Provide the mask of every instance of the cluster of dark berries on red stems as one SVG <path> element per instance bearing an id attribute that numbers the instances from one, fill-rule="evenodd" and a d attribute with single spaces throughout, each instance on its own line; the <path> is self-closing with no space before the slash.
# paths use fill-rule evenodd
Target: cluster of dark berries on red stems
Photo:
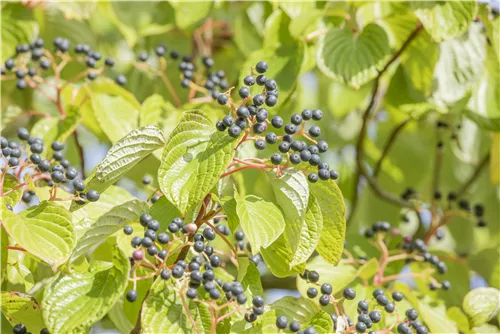
<path id="1" fill-rule="evenodd" d="M 65 61 L 75 61 L 83 64 L 87 67 L 86 74 L 86 78 L 91 81 L 94 80 L 108 68 L 113 67 L 115 63 L 113 59 L 108 57 L 104 59 L 100 52 L 92 50 L 88 44 L 77 44 L 72 51 L 70 40 L 60 37 L 53 39 L 54 53 L 45 48 L 45 41 L 39 38 L 29 45 L 25 44 L 17 45 L 15 56 L 6 60 L 1 70 L 1 75 L 7 75 L 11 72 L 15 75 L 17 88 L 23 90 L 29 86 L 36 87 L 41 80 L 41 74 L 55 64 L 51 64 L 56 55 Z M 121 74 L 115 77 L 116 83 L 123 86 L 127 83 L 125 76 Z M 102 59 L 104 64 L 99 64 Z"/>
<path id="2" fill-rule="evenodd" d="M 317 172 L 308 172 L 308 180 L 313 183 L 319 180 L 337 179 L 339 175 L 336 170 L 330 170 L 329 164 L 321 160 L 320 154 L 325 153 L 328 149 L 327 141 L 317 141 L 313 138 L 320 137 L 321 131 L 320 126 L 312 125 L 306 131 L 306 124 L 311 121 L 320 121 L 323 116 L 322 111 L 305 109 L 299 114 L 293 114 L 287 125 L 281 116 L 275 116 L 269 119 L 269 112 L 263 105 L 272 106 L 276 104 L 278 96 L 278 88 L 275 80 L 267 78 L 264 74 L 269 67 L 266 62 L 261 61 L 254 68 L 260 74 L 255 77 L 251 75 L 244 78 L 244 86 L 240 88 L 239 94 L 243 101 L 240 106 L 236 106 L 230 99 L 229 94 L 222 94 L 217 97 L 218 104 L 230 106 L 232 113 L 216 123 L 216 128 L 220 131 L 227 131 L 229 136 L 237 138 L 244 132 L 247 140 L 254 140 L 254 145 L 257 150 L 264 150 L 269 145 L 278 145 L 278 152 L 272 154 L 269 160 L 274 165 L 279 166 L 291 164 L 300 165 L 306 169 L 317 166 Z M 249 87 L 255 84 L 264 86 L 262 93 L 251 97 Z M 285 133 L 279 134 L 268 130 L 269 124 L 276 130 Z"/>
<path id="3" fill-rule="evenodd" d="M 240 282 L 224 282 L 216 276 L 214 269 L 224 264 L 221 257 L 215 253 L 214 248 L 208 244 L 216 238 L 217 232 L 210 226 L 200 229 L 193 223 L 185 224 L 182 218 L 174 218 L 165 231 L 160 231 L 160 223 L 149 214 L 145 213 L 139 217 L 140 224 L 145 228 L 143 237 L 135 236 L 131 238 L 131 244 L 135 249 L 129 259 L 133 267 L 132 272 L 143 262 L 149 263 L 163 280 L 173 279 L 180 283 L 186 283 L 185 296 L 190 299 L 197 299 L 204 290 L 211 300 L 225 298 L 227 302 L 234 302 L 240 305 L 246 304 L 247 300 L 243 287 Z M 183 259 L 176 259 L 172 266 L 167 266 L 166 263 L 169 256 L 169 250 L 172 243 L 187 240 L 187 236 L 192 237 L 192 242 L 188 242 L 192 247 L 192 256 L 188 262 Z M 245 320 L 254 321 L 260 315 L 264 313 L 264 300 L 259 295 L 252 299 L 253 307 L 250 312 L 245 314 Z M 138 298 L 137 290 L 133 289 L 127 292 L 126 297 L 128 301 L 133 302 Z M 128 236 L 134 233 L 132 226 L 125 226 L 122 231 Z M 235 238 L 243 239 L 239 232 Z M 226 227 L 227 234 L 231 233 Z M 151 262 L 147 257 L 151 256 Z M 220 228 L 216 228 L 221 233 Z"/>
<path id="4" fill-rule="evenodd" d="M 338 317 L 343 317 L 348 326 L 358 333 L 376 333 L 368 330 L 375 324 L 382 320 L 382 312 L 389 314 L 396 312 L 396 303 L 400 302 L 405 298 L 401 292 L 394 291 L 391 296 L 391 300 L 382 289 L 375 289 L 372 294 L 373 299 L 369 300 L 362 300 L 358 302 L 357 307 L 358 318 L 355 325 L 347 315 L 331 314 L 331 318 L 333 322 L 335 331 L 337 328 Z M 306 270 L 300 277 L 320 287 L 321 295 L 318 300 L 319 304 L 324 307 L 332 303 L 342 302 L 342 298 L 348 301 L 356 298 L 356 291 L 351 288 L 345 288 L 342 293 L 342 297 L 337 299 L 332 295 L 333 287 L 328 283 L 319 284 L 320 276 L 316 271 L 312 271 Z M 409 308 L 406 312 L 406 319 L 399 324 L 397 328 L 399 333 L 411 333 L 411 330 L 406 332 L 406 328 L 413 327 L 417 333 L 425 334 L 428 333 L 428 329 L 416 320 L 418 316 L 418 311 Z M 319 294 L 318 289 L 314 287 L 310 287 L 307 291 L 308 298 L 316 298 Z M 277 320 L 277 327 L 281 329 L 286 328 L 285 322 L 286 318 Z M 443 284 L 449 286 L 449 282 L 444 281 Z M 297 330 L 291 332 L 299 331 Z"/>
<path id="5" fill-rule="evenodd" d="M 50 147 L 53 153 L 51 159 L 44 159 L 41 154 L 43 153 L 45 144 L 42 139 L 31 136 L 29 131 L 25 128 L 18 128 L 17 133 L 20 142 L 13 140 L 10 141 L 3 137 L 0 137 L 0 143 L 2 151 L 2 156 L 5 163 L 4 172 L 8 170 L 25 170 L 32 174 L 33 181 L 44 180 L 51 189 L 51 200 L 57 200 L 56 193 L 58 187 L 76 195 L 73 199 L 82 204 L 99 200 L 100 194 L 96 190 L 90 189 L 85 193 L 85 184 L 84 180 L 77 178 L 78 174 L 78 170 L 70 165 L 69 161 L 65 159 L 63 151 L 65 147 L 63 143 L 56 141 L 52 142 Z M 22 201 L 29 204 L 36 195 L 32 190 L 26 190 L 22 196 Z"/>

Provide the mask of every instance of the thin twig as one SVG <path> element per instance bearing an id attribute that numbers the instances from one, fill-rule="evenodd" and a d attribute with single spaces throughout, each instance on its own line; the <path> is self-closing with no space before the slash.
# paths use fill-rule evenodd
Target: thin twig
<path id="1" fill-rule="evenodd" d="M 363 114 L 362 120 L 362 125 L 356 146 L 356 163 L 358 172 L 366 178 L 370 186 L 380 197 L 396 205 L 404 207 L 414 208 L 413 204 L 383 190 L 377 182 L 375 178 L 370 174 L 363 160 L 364 151 L 363 144 L 366 136 L 368 123 L 371 115 L 377 109 L 379 102 L 382 97 L 379 91 L 380 85 L 380 80 L 382 76 L 387 70 L 400 56 L 422 29 L 422 25 L 419 23 L 414 31 L 409 36 L 398 51 L 391 57 L 382 70 L 378 73 L 373 86 L 371 99 Z M 357 191 L 357 185 L 356 183 L 354 190 Z M 354 213 L 352 210 L 351 215 Z"/>
<path id="2" fill-rule="evenodd" d="M 457 197 L 458 198 L 462 197 L 467 191 L 474 183 L 480 174 L 483 169 L 487 164 L 490 158 L 490 152 L 488 152 L 488 153 L 480 162 L 476 168 L 474 172 L 464 184 L 456 191 Z"/>
<path id="3" fill-rule="evenodd" d="M 396 138 L 402 129 L 408 124 L 411 119 L 412 118 L 408 118 L 402 122 L 396 127 L 394 128 L 386 142 L 381 156 L 380 157 L 374 169 L 374 173 L 373 174 L 375 178 L 377 178 L 382 166 L 384 160 L 388 154 L 394 143 Z"/>
<path id="4" fill-rule="evenodd" d="M 203 218 L 206 212 L 205 211 L 206 206 L 207 206 L 211 199 L 211 195 L 207 194 L 203 200 L 204 205 L 202 205 L 194 223 L 196 224 L 198 229 L 202 224 L 203 222 Z M 184 260 L 187 255 L 190 248 L 190 245 L 194 238 L 194 233 L 193 233 L 189 236 L 188 240 L 188 244 L 183 247 L 176 260 L 177 263 L 180 260 Z"/>

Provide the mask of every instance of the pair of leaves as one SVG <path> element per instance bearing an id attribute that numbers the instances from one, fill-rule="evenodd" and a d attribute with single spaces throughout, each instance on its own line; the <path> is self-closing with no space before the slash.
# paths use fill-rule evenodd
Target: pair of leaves
<path id="1" fill-rule="evenodd" d="M 286 224 L 284 233 L 271 245 L 262 251 L 262 255 L 273 274 L 281 277 L 300 272 L 304 269 L 304 264 L 316 249 L 327 260 L 334 265 L 338 262 L 342 253 L 345 234 L 345 209 L 340 191 L 333 181 L 319 182 L 311 187 L 303 173 L 297 170 L 289 168 L 282 171 L 282 175 L 278 178 L 274 172 L 269 173 L 271 183 L 277 202 L 285 216 Z"/>

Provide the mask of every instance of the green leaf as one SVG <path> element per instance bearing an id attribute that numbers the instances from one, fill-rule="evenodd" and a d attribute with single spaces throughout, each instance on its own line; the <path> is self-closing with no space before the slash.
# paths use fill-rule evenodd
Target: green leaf
<path id="1" fill-rule="evenodd" d="M 232 159 L 234 154 L 234 146 L 237 141 L 226 133 L 217 131 L 211 121 L 199 111 L 189 111 L 184 113 L 179 124 L 172 133 L 163 152 L 161 164 L 158 173 L 158 180 L 160 188 L 168 200 L 176 206 L 183 216 L 189 209 L 198 204 L 210 191 L 214 187 Z"/>
<path id="2" fill-rule="evenodd" d="M 236 206 L 236 210 L 240 223 L 240 225 L 251 246 L 254 253 L 258 253 L 262 247 L 266 248 L 274 242 L 283 232 L 285 228 L 285 221 L 281 212 L 277 206 L 271 202 L 267 202 L 256 196 L 251 195 L 243 196 L 235 193 Z"/>
<path id="3" fill-rule="evenodd" d="M 495 132 L 500 132 L 500 117 L 498 118 L 489 118 L 485 117 L 478 113 L 467 108 L 463 110 L 464 115 L 475 123 L 477 124 L 477 126 L 485 130 Z M 494 101 L 490 99 L 489 101 Z"/>
<path id="4" fill-rule="evenodd" d="M 239 12 L 235 13 L 234 18 L 233 16 L 234 21 L 232 25 L 234 35 L 233 38 L 234 41 L 240 50 L 245 54 L 249 54 L 255 50 L 261 49 L 263 44 L 261 35 L 260 35 L 258 30 L 255 26 L 250 19 L 250 13 L 253 9 L 249 8 L 247 9 L 243 9 Z M 257 2 L 252 6 L 254 11 L 260 6 Z"/>
<path id="5" fill-rule="evenodd" d="M 71 105 L 66 108 L 66 114 L 65 118 L 59 121 L 57 130 L 57 141 L 65 142 L 69 136 L 73 134 L 82 117 L 78 106 Z"/>
<path id="6" fill-rule="evenodd" d="M 151 23 L 143 27 L 138 31 L 138 35 L 142 37 L 161 35 L 169 32 L 175 28 L 175 25 L 171 24 L 160 25 L 155 23 Z"/>
<path id="7" fill-rule="evenodd" d="M 72 260 L 76 260 L 79 256 L 83 255 L 103 242 L 111 235 L 119 231 L 129 222 L 138 220 L 141 214 L 147 210 L 147 205 L 143 202 L 138 200 L 134 200 L 115 207 L 101 217 L 79 238 L 71 257 Z"/>
<path id="8" fill-rule="evenodd" d="M 330 30 L 324 37 L 320 39 L 317 57 L 318 67 L 324 74 L 333 79 L 346 84 L 354 88 L 358 88 L 377 76 L 378 70 L 382 69 L 389 54 L 389 43 L 388 38 L 383 28 L 375 24 L 371 23 L 364 27 L 357 37 L 349 28 L 335 28 Z"/>
<path id="9" fill-rule="evenodd" d="M 490 249 L 485 249 L 474 255 L 468 258 L 468 264 L 470 268 L 486 279 L 490 286 L 495 288 L 500 289 L 500 282 L 498 279 L 498 273 L 500 266 L 498 259 L 500 258 L 500 250 L 497 248 L 488 248 Z"/>
<path id="10" fill-rule="evenodd" d="M 113 144 L 128 134 L 138 126 L 138 122 L 139 110 L 122 97 L 120 96 L 112 96 L 105 94 L 93 94 L 91 98 L 91 102 L 94 113 L 97 120 L 100 124 L 104 132 Z"/>
<path id="11" fill-rule="evenodd" d="M 435 68 L 434 77 L 436 87 L 433 96 L 434 100 L 442 105 L 450 105 L 458 101 L 468 94 L 477 83 L 481 76 L 484 70 L 484 62 L 486 58 L 485 39 L 484 35 L 480 33 L 481 28 L 481 24 L 472 24 L 469 30 L 463 35 L 455 39 L 444 41 L 441 45 L 441 51 L 440 56 Z"/>
<path id="12" fill-rule="evenodd" d="M 474 289 L 467 294 L 464 299 L 462 308 L 469 318 L 472 327 L 478 327 L 489 321 L 497 314 L 500 309 L 500 292 L 497 288 L 478 288 Z"/>
<path id="13" fill-rule="evenodd" d="M 278 9 L 273 12 L 267 19 L 265 23 L 265 29 L 263 47 L 276 47 L 282 45 L 295 43 L 295 41 L 290 34 L 288 27 L 291 21 L 290 17 L 284 12 Z"/>
<path id="14" fill-rule="evenodd" d="M 123 36 L 128 43 L 129 47 L 133 47 L 135 45 L 137 38 L 136 32 L 133 28 L 122 22 L 120 20 L 113 9 L 112 2 L 108 1 L 98 2 L 99 12 L 103 14 L 110 22 L 114 24 Z"/>
<path id="15" fill-rule="evenodd" d="M 310 194 L 306 213 L 304 218 L 295 219 L 295 221 L 288 221 L 285 230 L 293 250 L 294 254 L 290 267 L 303 263 L 308 260 L 316 248 L 322 235 L 323 225 L 323 218 L 320 206 L 314 195 Z"/>
<path id="16" fill-rule="evenodd" d="M 401 63 L 405 70 L 414 88 L 420 91 L 426 96 L 431 93 L 434 69 L 439 57 L 439 45 L 433 41 L 430 35 L 425 31 L 421 31 L 411 42 L 401 56 Z M 402 15 L 394 15 L 384 20 L 388 27 L 388 29 L 396 41 L 396 48 L 400 49 L 402 45 L 414 31 L 419 21 L 413 13 L 408 12 Z"/>
<path id="17" fill-rule="evenodd" d="M 27 209 L 19 214 L 13 213 L 4 206 L 2 206 L 1 211 L 2 223 L 11 238 L 14 240 L 29 253 L 50 265 L 54 271 L 62 264 L 67 261 L 76 243 L 76 238 L 74 229 L 72 223 L 71 214 L 61 206 L 47 201 L 43 201 L 38 205 Z"/>
<path id="18" fill-rule="evenodd" d="M 94 170 L 92 174 L 86 179 L 86 189 L 93 189 L 101 193 L 117 181 L 143 159 L 153 151 L 164 146 L 165 144 L 162 132 L 156 126 L 146 126 L 132 131 L 112 146 L 107 153 L 105 157 Z M 75 203 L 72 203 L 71 210 L 74 211 L 81 207 Z"/>
<path id="19" fill-rule="evenodd" d="M 446 308 L 443 302 L 441 301 L 438 302 L 430 301 L 430 298 L 426 298 L 426 300 L 420 300 L 419 303 L 418 309 L 421 315 L 421 319 L 424 321 L 428 328 L 431 333 L 457 333 L 458 331 L 457 325 L 447 316 Z"/>
<path id="20" fill-rule="evenodd" d="M 188 30 L 192 28 L 199 22 L 209 15 L 212 8 L 213 3 L 208 1 L 182 2 L 184 1 L 169 1 L 169 4 L 174 8 L 175 12 L 175 20 L 177 27 L 184 30 Z"/>
<path id="21" fill-rule="evenodd" d="M 335 118 L 342 119 L 350 114 L 350 112 L 357 109 L 362 109 L 368 103 L 366 102 L 371 90 L 369 84 L 364 85 L 357 90 L 355 90 L 348 86 L 332 80 L 323 76 L 325 82 L 325 86 L 329 88 L 325 92 L 324 97 L 327 101 L 328 108 L 332 113 Z"/>
<path id="22" fill-rule="evenodd" d="M 153 151 L 165 145 L 163 134 L 156 126 L 146 126 L 132 131 L 119 140 L 116 144 L 112 146 L 103 160 L 96 168 L 95 177 L 102 183 L 114 183 L 137 163 Z"/>
<path id="23" fill-rule="evenodd" d="M 453 306 L 447 310 L 447 316 L 456 323 L 459 330 L 463 333 L 467 333 L 470 331 L 469 322 L 468 318 L 467 317 L 459 307 Z"/>
<path id="24" fill-rule="evenodd" d="M 193 331 L 192 324 L 188 319 L 179 294 L 170 284 L 158 277 L 152 286 L 148 295 L 143 304 L 141 316 L 142 331 L 145 333 L 189 333 Z M 199 320 L 197 316 L 194 320 L 198 323 Z M 196 313 L 191 316 L 196 317 Z"/>
<path id="25" fill-rule="evenodd" d="M 237 212 L 237 204 L 236 200 L 232 197 L 227 197 L 229 198 L 223 198 L 222 200 L 222 204 L 224 209 L 224 213 L 226 214 L 228 226 L 229 227 L 231 231 L 235 231 L 238 226 L 240 225 L 240 221 Z"/>
<path id="26" fill-rule="evenodd" d="M 481 126 L 487 126 L 497 132 L 500 125 L 500 65 L 498 57 L 491 47 L 486 47 L 486 71 L 484 71 L 479 83 L 473 87 L 471 99 L 468 106 L 476 114 L 472 116 L 470 111 L 466 115 Z M 483 119 L 486 118 L 486 122 L 480 122 L 479 119 Z"/>
<path id="27" fill-rule="evenodd" d="M 269 179 L 278 204 L 283 211 L 287 219 L 294 220 L 303 218 L 307 210 L 309 199 L 309 185 L 305 176 L 301 171 L 294 168 L 287 168 L 282 170 L 281 176 L 277 177 L 276 171 L 270 171 L 268 174 Z"/>
<path id="28" fill-rule="evenodd" d="M 307 269 L 317 271 L 322 279 L 322 283 L 330 283 L 333 288 L 333 294 L 343 290 L 347 286 L 357 277 L 357 269 L 351 265 L 340 264 L 337 266 L 333 266 L 320 256 L 317 256 L 307 263 Z M 314 284 L 308 283 L 297 275 L 297 288 L 303 296 L 307 296 L 306 292 L 308 287 L 314 287 Z"/>
<path id="29" fill-rule="evenodd" d="M 292 19 L 290 23 L 288 28 L 292 37 L 299 38 L 303 37 L 309 32 L 311 32 L 318 28 L 318 23 L 323 16 L 323 12 L 319 10 L 314 9 L 305 11 L 298 16 Z"/>
<path id="30" fill-rule="evenodd" d="M 1 278 L 0 284 L 3 280 L 5 276 L 5 270 L 7 266 L 8 256 L 9 251 L 8 251 L 7 247 L 9 243 L 8 235 L 3 226 L 0 226 L 1 240 L 0 256 L 1 258 L 1 268 L 0 272 Z"/>
<path id="31" fill-rule="evenodd" d="M 336 183 L 331 180 L 326 182 L 317 182 L 311 186 L 311 192 L 316 198 L 320 207 L 323 218 L 323 228 L 318 245 L 316 249 L 324 259 L 333 264 L 337 264 L 341 257 L 344 248 L 344 244 L 346 229 L 346 210 L 342 194 Z"/>
<path id="32" fill-rule="evenodd" d="M 78 224 L 81 220 L 86 220 L 92 223 L 94 222 L 101 216 L 116 206 L 135 199 L 129 192 L 122 188 L 117 186 L 110 186 L 107 191 L 101 194 L 99 201 L 89 203 L 81 209 L 72 213 L 73 221 L 74 224 Z M 81 232 L 75 225 L 75 230 L 77 230 L 77 234 Z M 38 197 L 40 197 L 37 192 Z"/>
<path id="33" fill-rule="evenodd" d="M 168 226 L 174 218 L 180 217 L 181 215 L 177 208 L 170 202 L 168 200 L 165 196 L 163 196 L 152 205 L 149 212 L 160 224 L 160 230 L 167 230 Z"/>
<path id="34" fill-rule="evenodd" d="M 45 289 L 42 302 L 44 320 L 50 332 L 57 333 L 88 331 L 91 326 L 105 316 L 123 294 L 125 290 L 130 267 L 129 260 L 115 245 L 113 252 L 113 263 L 97 261 L 91 264 L 88 272 L 84 273 L 77 272 L 59 273 Z"/>
<path id="35" fill-rule="evenodd" d="M 24 324 L 30 332 L 36 333 L 40 331 L 45 327 L 42 316 L 42 311 L 39 303 L 30 295 L 18 292 L 10 291 L 1 293 L 1 310 L 3 314 L 12 326 L 20 323 Z"/>
<path id="36" fill-rule="evenodd" d="M 419 1 L 412 1 L 410 4 L 419 19 L 428 33 L 432 36 L 434 40 L 438 42 L 462 35 L 468 28 L 474 19 L 476 14 L 476 1 L 427 1 L 423 2 Z"/>
<path id="37" fill-rule="evenodd" d="M 23 192 L 23 187 L 20 187 L 10 192 L 2 197 L 2 205 L 9 205 L 13 207 L 19 203 L 21 199 Z M 13 175 L 7 173 L 4 177 L 3 192 L 5 193 L 12 189 L 20 184 L 19 180 Z"/>
<path id="38" fill-rule="evenodd" d="M 1 61 L 2 63 L 10 57 L 15 56 L 15 47 L 19 44 L 28 44 L 32 42 L 38 31 L 38 26 L 36 22 L 31 20 L 21 20 L 18 16 L 10 14 L 10 10 L 2 6 L 1 38 L 2 42 L 1 48 L 2 52 Z"/>
<path id="39" fill-rule="evenodd" d="M 244 77 L 250 74 L 250 68 L 256 65 L 259 61 L 264 60 L 268 63 L 270 69 L 266 72 L 266 76 L 275 79 L 279 88 L 279 93 L 278 106 L 283 105 L 294 91 L 304 59 L 305 47 L 303 43 L 295 43 L 281 46 L 277 48 L 273 47 L 269 47 L 255 51 L 249 55 L 241 68 L 239 77 L 241 83 Z M 258 85 L 254 85 L 251 89 L 251 95 L 258 94 L 260 89 Z"/>
<path id="40" fill-rule="evenodd" d="M 57 128 L 59 121 L 59 117 L 46 117 L 48 118 L 43 118 L 37 121 L 32 128 L 30 132 L 31 136 L 39 138 L 43 140 L 46 144 L 44 145 L 42 154 L 46 156 L 51 149 L 50 144 L 57 138 Z"/>
<path id="41" fill-rule="evenodd" d="M 288 1 L 280 1 L 279 4 L 280 8 L 283 9 L 290 18 L 295 19 L 301 17 L 302 14 L 314 11 L 315 7 L 315 2 L 304 2 L 296 1 L 298 2 L 292 1 L 294 2 Z"/>
<path id="42" fill-rule="evenodd" d="M 263 296 L 264 292 L 262 286 L 260 277 L 260 273 L 255 264 L 246 256 L 238 256 L 238 275 L 237 280 L 242 283 L 242 285 L 245 290 L 248 297 L 248 305 L 250 305 L 251 297 L 258 296 Z"/>
<path id="43" fill-rule="evenodd" d="M 162 96 L 158 94 L 154 94 L 145 99 L 142 104 L 139 116 L 139 122 L 140 126 L 153 125 L 159 125 L 160 129 L 164 127 L 160 123 L 170 123 L 167 121 L 162 121 L 173 114 L 180 114 L 176 112 L 176 111 L 174 106 L 169 102 L 164 100 Z"/>
<path id="44" fill-rule="evenodd" d="M 377 258 L 372 258 L 367 262 L 362 265 L 358 270 L 358 271 L 357 275 L 362 279 L 367 280 L 371 279 L 376 273 L 379 267 L 379 262 Z"/>
<path id="45" fill-rule="evenodd" d="M 305 268 L 305 262 L 292 267 L 291 264 L 294 258 L 295 254 L 292 250 L 286 233 L 282 233 L 269 247 L 261 249 L 261 254 L 270 272 L 277 277 L 284 277 L 303 272 Z"/>
<path id="46" fill-rule="evenodd" d="M 1 121 L 0 130 L 4 130 L 7 126 L 23 113 L 23 111 L 19 106 L 10 104 L 6 106 L 5 107 L 1 113 Z"/>

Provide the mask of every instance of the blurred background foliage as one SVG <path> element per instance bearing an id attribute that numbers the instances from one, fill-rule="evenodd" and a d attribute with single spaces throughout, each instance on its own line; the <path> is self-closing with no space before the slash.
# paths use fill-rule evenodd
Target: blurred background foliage
<path id="1" fill-rule="evenodd" d="M 270 113 L 287 117 L 305 108 L 322 110 L 327 116 L 322 134 L 332 150 L 327 160 L 340 174 L 339 183 L 350 215 L 356 190 L 359 203 L 349 221 L 346 247 L 358 256 L 371 256 L 374 249 L 359 235 L 362 228 L 383 219 L 400 228 L 405 236 L 413 233 L 418 227 L 418 218 L 409 213 L 410 222 L 402 222 L 401 216 L 405 211 L 377 196 L 356 173 L 356 142 L 362 123 L 362 116 L 372 97 L 373 79 L 392 54 L 399 49 L 420 20 L 424 29 L 382 77 L 380 106 L 368 125 L 368 135 L 364 145 L 364 154 L 371 169 L 375 166 L 392 131 L 403 122 L 407 122 L 382 165 L 379 181 L 383 189 L 398 196 L 411 186 L 423 201 L 430 204 L 433 193 L 432 183 L 436 142 L 442 141 L 446 150 L 440 172 L 440 189 L 444 197 L 451 191 L 456 191 L 470 176 L 484 157 L 490 153 L 490 160 L 464 198 L 485 205 L 485 217 L 489 227 L 478 229 L 475 221 L 458 218 L 445 228 L 445 239 L 432 242 L 432 247 L 447 252 L 457 252 L 464 260 L 451 269 L 448 278 L 457 289 L 444 297 L 450 305 L 458 304 L 472 283 L 500 287 L 498 255 L 500 231 L 500 157 L 499 17 L 488 3 L 466 2 L 382 2 L 376 1 L 246 2 L 147 2 L 50 2 L 1 3 L 2 62 L 11 57 L 17 44 L 30 42 L 37 36 L 46 39 L 46 46 L 57 36 L 68 38 L 73 44 L 84 43 L 117 61 L 111 76 L 122 73 L 129 79 L 126 89 L 133 94 L 139 106 L 155 93 L 160 95 L 161 112 L 152 120 L 144 120 L 138 111 L 124 118 L 125 105 L 108 103 L 93 117 L 82 107 L 78 130 L 85 154 L 85 168 L 87 175 L 124 130 L 153 121 L 169 131 L 176 125 L 179 111 L 197 107 L 219 118 L 223 111 L 214 103 L 176 107 L 171 95 L 159 79 L 134 67 L 138 53 L 144 50 L 153 56 L 156 44 L 163 43 L 168 49 L 195 56 L 213 55 L 216 69 L 225 70 L 231 86 L 238 86 L 253 64 L 260 60 L 268 61 L 280 88 L 280 102 Z M 58 115 L 54 106 L 30 90 L 17 91 L 13 82 L 2 82 L 2 132 L 10 133 L 18 126 L 38 127 L 38 131 L 49 134 L 55 126 L 42 119 L 23 115 L 24 111 L 35 110 Z M 139 169 L 132 170 L 121 185 L 138 196 L 147 196 L 140 182 L 144 174 L 154 175 L 160 162 L 151 156 Z M 242 173 L 246 185 L 244 191 L 264 197 L 272 196 L 265 176 L 255 170 Z M 181 87 L 177 64 L 169 60 L 167 74 L 181 100 L 187 102 L 187 91 Z M 84 69 L 82 64 L 69 64 L 62 75 L 68 80 Z M 208 47 L 199 44 L 196 37 L 207 32 L 211 35 Z M 79 157 L 74 148 L 69 150 L 72 164 L 79 165 Z M 437 120 L 449 123 L 449 129 L 436 131 Z M 424 223 L 430 223 L 424 211 L 421 217 Z"/>

